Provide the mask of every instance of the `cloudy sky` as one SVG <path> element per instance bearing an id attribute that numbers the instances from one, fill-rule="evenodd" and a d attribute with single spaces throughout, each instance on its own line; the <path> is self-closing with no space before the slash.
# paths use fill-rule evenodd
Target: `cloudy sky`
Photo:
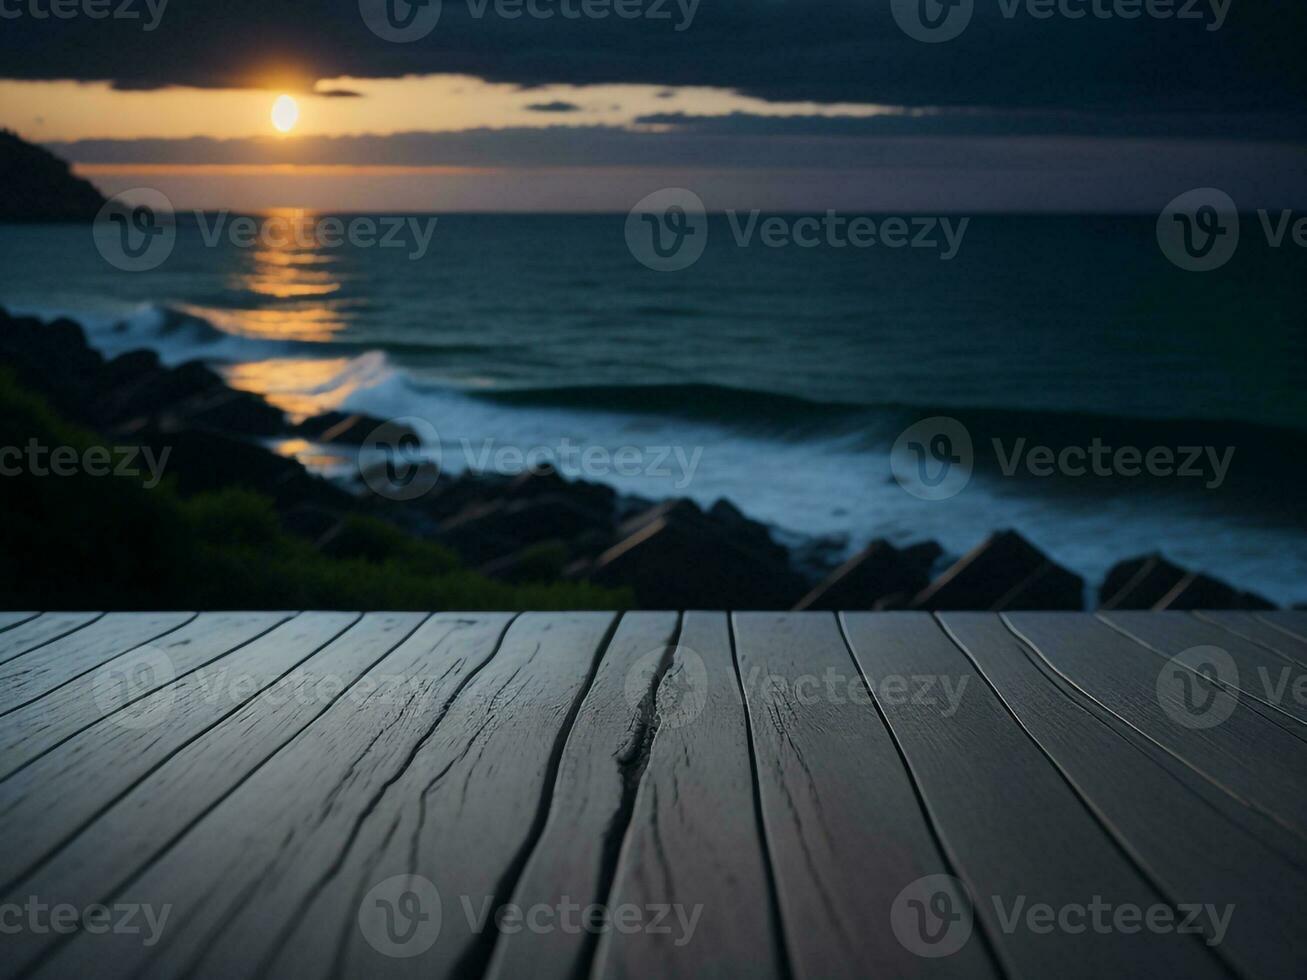
<path id="1" fill-rule="evenodd" d="M 1153 210 L 1193 186 L 1221 186 L 1244 207 L 1307 207 L 1306 5 L 1297 0 L 964 0 L 955 8 L 937 0 L 442 0 L 411 6 L 404 0 L 69 0 L 72 17 L 50 17 L 50 0 L 0 0 L 0 123 L 60 153 L 109 192 L 143 184 L 161 188 L 181 206 L 554 210 L 624 210 L 654 188 L 678 184 L 698 190 L 711 207 L 1015 210 Z M 294 98 L 300 115 L 286 134 L 274 129 L 270 108 L 281 94 Z"/>

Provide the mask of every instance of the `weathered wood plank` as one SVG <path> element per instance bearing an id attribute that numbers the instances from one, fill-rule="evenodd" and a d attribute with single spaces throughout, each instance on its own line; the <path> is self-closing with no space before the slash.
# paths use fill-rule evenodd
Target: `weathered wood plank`
<path id="1" fill-rule="evenodd" d="M 322 613 L 301 615 L 261 639 L 107 717 L 24 768 L 0 782 L 0 819 L 8 829 L 7 846 L 0 853 L 0 891 L 5 891 L 33 870 L 95 817 L 176 752 L 203 735 L 212 726 L 336 637 L 358 619 L 357 614 Z"/>
<path id="2" fill-rule="evenodd" d="M 1261 713 L 1300 739 L 1307 740 L 1307 669 L 1273 651 L 1199 619 L 1187 612 L 1111 612 L 1099 617 L 1146 647 L 1164 661 L 1201 647 L 1214 647 L 1224 653 L 1232 666 L 1226 671 L 1213 673 L 1210 678 L 1248 701 L 1248 707 Z"/>
<path id="3" fill-rule="evenodd" d="M 1260 619 L 1277 629 L 1287 632 L 1301 639 L 1307 640 L 1307 611 L 1289 610 L 1256 614 Z"/>
<path id="4" fill-rule="evenodd" d="M 65 636 L 100 618 L 102 614 L 85 612 L 81 613 L 46 613 L 34 619 L 13 627 L 0 634 L 0 665 L 6 664 L 15 658 Z"/>
<path id="5" fill-rule="evenodd" d="M 43 900 L 84 904 L 113 894 L 255 770 L 337 703 L 362 675 L 413 634 L 426 617 L 418 613 L 369 614 L 293 670 L 167 759 L 20 884 L 23 893 L 43 896 Z M 50 950 L 51 940 L 32 950 L 32 956 Z M 430 656 L 430 645 L 418 646 L 421 657 Z M 403 689 L 399 683 L 390 689 L 393 694 Z M 416 666 L 411 658 L 404 665 Z"/>
<path id="6" fill-rule="evenodd" d="M 1071 617 L 1032 613 L 1003 614 L 1016 633 L 1073 686 L 1237 798 L 1259 810 L 1307 842 L 1307 746 L 1283 729 L 1216 687 L 1197 688 L 1180 675 L 1166 673 L 1168 666 L 1139 644 L 1093 617 Z"/>
<path id="7" fill-rule="evenodd" d="M 1307 640 L 1274 627 L 1253 613 L 1238 611 L 1201 611 L 1194 614 L 1198 618 L 1274 651 L 1302 667 L 1307 668 Z"/>
<path id="8" fill-rule="evenodd" d="M 942 623 L 1023 727 L 1065 776 L 1066 780 L 1177 906 L 1210 903 L 1234 909 L 1215 948 L 1248 976 L 1289 979 L 1299 977 L 1307 946 L 1298 911 L 1307 901 L 1307 873 L 1265 844 L 1265 823 L 1246 821 L 1247 809 L 1232 805 L 1205 782 L 1114 717 L 1084 698 L 1055 674 L 993 615 L 960 613 L 941 615 Z M 1205 941 L 1219 938 L 1212 915 L 1204 914 Z M 1089 863 L 1073 851 L 1068 857 Z"/>
<path id="9" fill-rule="evenodd" d="M 590 976 L 597 978 L 733 978 L 764 980 L 787 976 L 779 932 L 779 920 L 757 817 L 747 719 L 732 654 L 728 619 L 723 613 L 686 613 L 673 662 L 659 688 L 659 721 L 614 880 L 610 902 L 612 909 L 640 908 L 647 923 L 650 909 L 667 911 L 664 933 L 641 929 L 608 932 L 601 936 Z M 533 974 L 507 971 L 504 978 Z"/>
<path id="10" fill-rule="evenodd" d="M 260 636 L 291 617 L 291 613 L 207 613 L 148 645 L 164 657 L 148 657 L 148 668 L 137 675 L 131 668 L 147 665 L 147 657 L 140 651 L 128 652 L 50 692 L 45 696 L 0 718 L 0 779 L 103 718 L 106 713 L 148 694 Z"/>
<path id="11" fill-rule="evenodd" d="M 671 613 L 636 613 L 625 615 L 604 654 L 564 747 L 546 826 L 514 890 L 511 905 L 520 909 L 543 908 L 560 911 L 565 903 L 577 903 L 576 924 L 581 923 L 580 908 L 607 903 L 618 852 L 630 818 L 631 806 L 655 729 L 654 690 L 669 660 L 678 617 Z M 594 934 L 588 930 L 557 927 L 541 935 L 527 932 L 501 934 L 487 976 L 507 978 L 523 976 L 569 980 L 579 975 L 593 954 Z"/>
<path id="12" fill-rule="evenodd" d="M 128 651 L 156 640 L 194 619 L 195 613 L 111 613 L 82 629 L 30 652 L 0 667 L 0 716 L 33 702 L 64 684 L 92 671 L 104 663 Z"/>
<path id="13" fill-rule="evenodd" d="M 1054 976 L 1070 961 L 1087 976 L 1118 976 L 1132 973 L 1205 977 L 1224 976 L 1225 968 L 1187 935 L 1032 929 L 1028 922 L 1010 917 L 1033 905 L 1045 904 L 1054 909 L 1087 910 L 1097 897 L 1111 906 L 1145 909 L 1164 906 L 1167 899 L 1143 878 L 1006 709 L 932 617 L 920 613 L 844 614 L 848 642 L 905 758 L 942 845 L 953 858 L 956 875 L 967 884 L 975 910 L 1010 972 L 1022 976 Z"/>
<path id="14" fill-rule="evenodd" d="M 751 723 L 763 820 L 779 899 L 787 948 L 794 976 L 818 979 L 875 976 L 978 977 L 999 975 L 984 941 L 973 933 L 950 957 L 926 958 L 911 950 L 895 934 L 896 900 L 926 877 L 949 873 L 894 744 L 876 710 L 831 613 L 772 614 L 742 613 L 733 615 L 738 663 Z M 944 897 L 955 909 L 960 896 L 948 892 Z"/>
<path id="15" fill-rule="evenodd" d="M 474 912 L 507 899 L 513 873 L 544 819 L 541 809 L 568 728 L 610 628 L 610 613 L 520 616 L 494 651 L 498 635 L 473 624 L 437 665 L 437 688 L 421 684 L 397 706 L 382 704 L 320 719 L 295 746 L 258 772 L 125 893 L 147 902 L 153 894 L 203 895 L 178 911 L 180 922 L 155 949 L 122 949 L 123 975 L 229 977 L 261 972 L 294 976 L 375 975 L 450 976 L 482 940 L 488 956 L 494 925 L 480 922 L 481 934 L 465 916 L 465 898 Z M 51 975 L 66 975 L 70 964 L 95 963 L 95 943 L 85 943 L 77 961 L 60 957 L 50 963 Z M 389 934 L 412 958 L 390 957 Z M 463 676 L 448 690 L 438 680 L 450 670 Z M 286 794 L 304 803 L 288 813 L 278 802 Z M 222 863 L 223 877 L 215 885 L 209 867 Z M 474 665 L 471 671 L 448 662 L 456 655 Z M 400 916 L 387 930 L 386 911 Z"/>
<path id="16" fill-rule="evenodd" d="M 33 612 L 0 612 L 0 634 L 16 626 L 35 618 L 40 614 Z"/>

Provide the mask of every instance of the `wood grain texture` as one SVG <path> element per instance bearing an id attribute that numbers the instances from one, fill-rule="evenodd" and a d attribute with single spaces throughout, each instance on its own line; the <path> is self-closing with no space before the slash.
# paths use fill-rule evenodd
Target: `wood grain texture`
<path id="1" fill-rule="evenodd" d="M 178 846 L 126 891 L 139 897 L 204 893 L 212 861 L 224 862 L 222 882 L 187 907 L 159 950 L 129 946 L 116 959 L 130 975 L 242 976 L 265 970 L 272 975 L 450 975 L 478 938 L 464 916 L 464 896 L 479 911 L 488 895 L 492 903 L 532 838 L 569 722 L 580 700 L 613 618 L 607 614 L 522 616 L 505 635 L 506 617 L 438 617 L 450 638 L 423 670 L 410 663 L 416 682 L 399 697 L 369 699 L 355 709 L 331 711 L 192 830 Z M 438 900 L 421 914 L 439 916 L 439 938 L 409 959 L 387 957 L 374 948 L 359 924 L 360 910 L 376 919 L 389 882 L 397 876 L 406 883 L 419 874 L 438 888 Z M 95 945 L 86 943 L 78 960 L 56 959 L 50 969 L 93 961 Z M 287 793 L 304 804 L 288 811 L 279 804 Z"/>
<path id="2" fill-rule="evenodd" d="M 1236 611 L 1195 612 L 1196 617 L 1276 652 L 1301 667 L 1307 668 L 1307 640 L 1275 627 L 1253 613 Z"/>
<path id="3" fill-rule="evenodd" d="M 134 648 L 150 643 L 177 629 L 194 618 L 195 613 L 112 613 L 64 637 L 25 654 L 0 667 L 0 716 L 10 713 Z"/>
<path id="4" fill-rule="evenodd" d="M 0 634 L 22 623 L 35 618 L 39 614 L 32 612 L 0 612 Z"/>
<path id="5" fill-rule="evenodd" d="M 422 737 L 432 729 L 463 685 L 488 661 L 508 624 L 509 615 L 433 615 L 416 632 L 344 690 L 325 712 L 248 777 L 166 852 L 117 892 L 141 903 L 175 902 L 176 910 L 163 941 L 149 948 L 134 937 L 78 937 L 57 951 L 37 975 L 58 976 L 89 969 L 107 976 L 133 976 L 151 972 L 174 976 L 187 971 L 221 973 L 223 960 L 231 965 L 230 976 L 251 975 L 261 960 L 272 954 L 282 930 L 289 929 L 310 892 L 332 879 L 336 861 L 352 840 L 352 832 L 408 763 Z M 255 911 L 254 926 L 241 917 Z"/>
<path id="6" fill-rule="evenodd" d="M 1075 693 L 993 615 L 959 613 L 940 616 L 943 626 L 972 661 L 1006 707 L 1104 825 L 1136 859 L 1174 905 L 1206 903 L 1235 907 L 1219 944 L 1212 948 L 1245 975 L 1289 980 L 1300 975 L 1307 944 L 1298 912 L 1307 901 L 1307 873 L 1266 844 L 1267 824 L 1247 821 L 1248 810 L 1230 805 L 1228 799 L 1113 716 Z M 1203 916 L 1206 939 L 1218 939 L 1209 917 Z"/>
<path id="7" fill-rule="evenodd" d="M 358 619 L 357 614 L 323 613 L 302 615 L 233 654 L 150 695 L 124 710 L 116 711 L 0 783 L 0 819 L 8 830 L 6 847 L 0 853 L 0 889 L 7 891 L 92 819 L 173 755 L 336 637 Z"/>
<path id="8" fill-rule="evenodd" d="M 121 888 L 255 771 L 333 706 L 342 701 L 361 676 L 407 639 L 426 617 L 423 613 L 369 614 L 272 685 L 167 759 L 23 883 L 22 890 L 57 902 L 83 895 L 108 898 Z M 48 942 L 38 952 L 48 951 Z"/>
<path id="9" fill-rule="evenodd" d="M 756 809 L 747 719 L 731 649 L 729 624 L 725 613 L 686 612 L 673 661 L 659 688 L 660 717 L 611 890 L 611 907 L 645 909 L 668 910 L 664 933 L 643 929 L 603 934 L 590 975 L 595 978 L 732 978 L 764 980 L 786 976 L 779 926 Z"/>
<path id="10" fill-rule="evenodd" d="M 920 957 L 897 939 L 893 929 L 894 903 L 901 893 L 925 876 L 949 873 L 902 762 L 839 631 L 833 613 L 742 613 L 733 615 L 738 663 L 751 723 L 762 813 L 792 970 L 796 977 L 824 980 L 845 977 L 981 977 L 998 975 L 987 949 L 975 934 L 951 957 Z"/>
<path id="11" fill-rule="evenodd" d="M 1307 611 L 1287 610 L 1282 611 L 1257 614 L 1259 618 L 1274 628 L 1287 632 L 1301 639 L 1307 640 Z"/>
<path id="12" fill-rule="evenodd" d="M 63 741 L 100 720 L 104 715 L 105 692 L 101 673 L 97 670 L 74 679 L 39 699 L 0 718 L 0 779 Z M 169 669 L 147 672 L 131 691 L 131 698 L 143 697 L 263 634 L 288 619 L 291 613 L 207 613 L 150 644 L 167 658 Z M 110 669 L 120 661 L 125 668 L 134 660 L 130 652 L 107 662 L 101 669 Z"/>
<path id="13" fill-rule="evenodd" d="M 1053 614 L 1015 613 L 1003 616 L 1017 634 L 1073 686 L 1238 799 L 1278 823 L 1301 840 L 1307 841 L 1307 746 L 1262 715 L 1237 702 L 1229 716 L 1211 727 L 1195 727 L 1185 720 L 1185 706 L 1158 684 L 1164 661 L 1094 617 L 1059 617 Z"/>
<path id="14" fill-rule="evenodd" d="M 1235 670 L 1227 686 L 1248 700 L 1248 705 L 1301 739 L 1307 740 L 1307 669 L 1274 651 L 1184 612 L 1114 612 L 1100 614 L 1100 618 L 1152 650 L 1164 660 L 1198 647 L 1215 646 L 1233 658 Z"/>
<path id="15" fill-rule="evenodd" d="M 617 854 L 627 827 L 633 797 L 655 729 L 654 687 L 662 677 L 679 621 L 674 613 L 635 613 L 624 616 L 598 667 L 563 750 L 547 822 L 514 890 L 511 903 L 520 908 L 545 907 L 561 909 L 565 901 L 584 907 L 607 901 Z M 569 980 L 587 965 L 593 951 L 593 932 L 559 928 L 538 935 L 527 931 L 499 935 L 487 976 L 502 978 L 525 976 Z"/>
<path id="16" fill-rule="evenodd" d="M 7 664 L 15 658 L 71 633 L 100 618 L 102 613 L 46 613 L 36 618 L 12 627 L 0 634 L 0 665 Z"/>
<path id="17" fill-rule="evenodd" d="M 903 753 L 928 814 L 1000 956 L 1015 975 L 1036 977 L 1060 974 L 1068 962 L 1083 976 L 1167 975 L 1191 977 L 1223 977 L 1226 969 L 1189 936 L 1169 934 L 1049 930 L 1005 926 L 1005 911 L 1042 903 L 1057 909 L 1089 905 L 1097 895 L 1114 907 L 1151 908 L 1167 901 L 1140 874 L 994 694 L 932 617 L 922 613 L 843 614 L 849 645 Z"/>

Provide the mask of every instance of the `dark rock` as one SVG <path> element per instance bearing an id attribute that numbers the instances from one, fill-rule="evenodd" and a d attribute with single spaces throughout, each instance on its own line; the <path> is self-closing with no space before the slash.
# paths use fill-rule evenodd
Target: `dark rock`
<path id="1" fill-rule="evenodd" d="M 104 365 L 103 357 L 88 345 L 82 328 L 71 320 L 60 318 L 47 323 L 29 317 L 12 317 L 0 309 L 0 362 L 12 368 L 21 384 L 48 399 L 56 410 L 82 423 L 95 423 L 90 408 L 92 394 L 99 389 L 99 377 Z"/>
<path id="2" fill-rule="evenodd" d="M 1260 596 L 1235 589 L 1226 583 L 1200 573 L 1187 573 L 1153 608 L 1158 609 L 1187 611 L 1194 610 L 1270 610 L 1275 608 L 1274 604 Z"/>
<path id="3" fill-rule="evenodd" d="M 897 593 L 916 594 L 928 585 L 927 570 L 932 559 L 925 560 L 929 552 L 920 550 L 909 556 L 883 539 L 876 539 L 865 549 L 844 563 L 795 605 L 795 610 L 872 610 L 878 601 Z"/>
<path id="4" fill-rule="evenodd" d="M 915 609 L 993 611 L 1024 609 L 1029 610 L 1078 610 L 1083 608 L 1083 580 L 1050 561 L 1045 555 L 1014 531 L 1003 531 L 992 536 L 949 568 L 914 598 L 910 606 Z"/>
<path id="5" fill-rule="evenodd" d="M 1185 576 L 1185 570 L 1167 561 L 1159 554 L 1154 553 L 1120 562 L 1111 569 L 1099 591 L 1100 608 L 1106 610 L 1143 610 L 1152 608 L 1166 596 Z"/>
<path id="6" fill-rule="evenodd" d="M 0 130 L 0 222 L 46 222 L 65 221 L 92 222 L 107 199 L 90 183 L 72 174 L 69 164 L 43 148 L 26 142 L 9 130 Z"/>
<path id="7" fill-rule="evenodd" d="M 524 472 L 512 478 L 504 491 L 505 496 L 514 499 L 536 498 L 546 495 L 569 496 L 580 504 L 593 510 L 611 514 L 615 514 L 617 496 L 616 491 L 604 485 L 582 481 L 567 481 L 551 467 L 546 466 Z"/>
<path id="8" fill-rule="evenodd" d="M 386 424 L 384 420 L 361 414 L 349 414 L 332 411 L 306 419 L 294 428 L 295 434 L 308 441 L 325 444 L 336 443 L 355 446 L 362 446 L 375 430 Z M 395 437 L 411 436 L 417 439 L 417 434 L 409 427 L 396 425 L 391 434 Z"/>
<path id="9" fill-rule="evenodd" d="M 619 539 L 631 536 L 650 524 L 665 518 L 682 522 L 705 523 L 703 511 L 689 498 L 675 498 L 663 501 L 622 521 L 616 530 Z"/>
<path id="10" fill-rule="evenodd" d="M 257 445 L 217 433 L 194 430 L 169 431 L 150 429 L 137 433 L 136 441 L 151 447 L 159 459 L 167 451 L 164 473 L 175 481 L 179 491 L 185 495 L 238 487 L 261 493 L 271 498 L 279 511 L 289 510 L 297 505 L 310 504 L 332 509 L 350 510 L 354 499 L 332 484 L 309 473 L 298 461 L 280 456 Z"/>
<path id="11" fill-rule="evenodd" d="M 473 564 L 481 564 L 498 559 L 530 545 L 552 539 L 567 540 L 588 534 L 599 534 L 611 541 L 612 526 L 607 514 L 592 510 L 566 496 L 555 494 L 522 500 L 501 499 L 472 505 L 439 526 L 437 538 Z"/>
<path id="12" fill-rule="evenodd" d="M 664 514 L 601 554 L 590 569 L 590 579 L 602 585 L 631 587 L 641 607 L 659 609 L 789 609 L 804 585 L 786 566 L 762 562 L 756 553 L 742 548 L 714 524 L 706 521 L 680 520 Z"/>
<path id="13" fill-rule="evenodd" d="M 1224 582 L 1203 574 L 1191 572 L 1168 561 L 1159 554 L 1154 553 L 1120 562 L 1110 570 L 1100 590 L 1100 608 L 1107 610 L 1273 609 L 1274 605 L 1262 597 L 1238 590 Z"/>
<path id="14" fill-rule="evenodd" d="M 708 509 L 707 516 L 718 523 L 729 535 L 759 553 L 768 555 L 779 561 L 788 561 L 789 554 L 787 549 L 775 542 L 768 527 L 763 523 L 750 519 L 729 501 L 725 499 L 719 499 Z"/>

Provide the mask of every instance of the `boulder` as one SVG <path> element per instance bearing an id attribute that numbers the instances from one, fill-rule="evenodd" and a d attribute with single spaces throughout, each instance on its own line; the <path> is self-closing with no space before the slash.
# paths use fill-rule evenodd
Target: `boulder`
<path id="1" fill-rule="evenodd" d="M 1273 603 L 1258 595 L 1236 589 L 1224 582 L 1200 573 L 1188 573 L 1152 608 L 1157 609 L 1189 611 L 1194 610 L 1270 610 L 1276 608 Z"/>
<path id="2" fill-rule="evenodd" d="M 664 513 L 600 555 L 589 568 L 589 578 L 600 585 L 631 587 L 642 609 L 786 609 L 792 606 L 804 585 L 787 566 L 763 561 L 756 553 L 743 549 L 711 522 L 678 519 Z"/>
<path id="3" fill-rule="evenodd" d="M 834 571 L 795 605 L 796 610 L 862 611 L 874 609 L 879 601 L 895 595 L 916 594 L 927 587 L 929 567 L 942 551 L 935 542 L 927 542 L 928 547 L 916 546 L 912 549 L 901 551 L 883 539 L 877 539 Z"/>
<path id="4" fill-rule="evenodd" d="M 308 441 L 323 444 L 340 444 L 354 446 L 362 446 L 373 432 L 386 423 L 382 420 L 364 414 L 330 411 L 304 420 L 294 428 L 295 434 Z M 406 435 L 417 437 L 413 429 L 398 425 L 392 435 L 399 437 Z"/>
<path id="5" fill-rule="evenodd" d="M 993 535 L 946 570 L 911 601 L 910 608 L 936 611 L 1069 610 L 1083 610 L 1083 580 L 1053 562 L 1015 531 L 1008 530 Z"/>
<path id="6" fill-rule="evenodd" d="M 1191 610 L 1204 609 L 1263 610 L 1275 608 L 1273 604 L 1259 596 L 1238 590 L 1224 582 L 1200 573 L 1191 572 L 1168 561 L 1160 554 L 1153 553 L 1120 562 L 1110 570 L 1099 592 L 1101 610 Z"/>
<path id="7" fill-rule="evenodd" d="M 239 487 L 261 493 L 271 498 L 280 512 L 306 503 L 329 509 L 350 510 L 354 499 L 332 484 L 310 473 L 296 460 L 280 456 L 257 445 L 217 433 L 189 429 L 176 431 L 147 429 L 136 433 L 134 441 L 151 447 L 159 459 L 166 450 L 165 476 L 174 480 L 180 492 L 185 495 Z"/>
<path id="8" fill-rule="evenodd" d="M 724 498 L 716 501 L 709 509 L 707 513 L 708 518 L 714 521 L 728 534 L 753 550 L 769 556 L 778 561 L 788 561 L 788 550 L 774 541 L 770 531 L 765 524 L 747 517 L 733 504 Z"/>
<path id="9" fill-rule="evenodd" d="M 1169 562 L 1159 554 L 1153 553 L 1120 562 L 1111 569 L 1099 591 L 1099 605 L 1102 610 L 1144 610 L 1152 608 L 1168 594 L 1185 576 L 1185 570 Z"/>

